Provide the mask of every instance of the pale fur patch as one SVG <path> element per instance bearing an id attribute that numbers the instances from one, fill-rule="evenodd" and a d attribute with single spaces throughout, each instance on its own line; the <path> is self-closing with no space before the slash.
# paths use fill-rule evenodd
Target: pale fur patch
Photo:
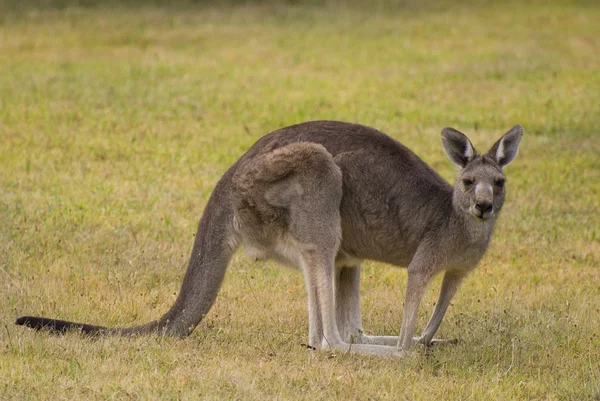
<path id="1" fill-rule="evenodd" d="M 498 148 L 496 152 L 496 161 L 498 161 L 502 160 L 505 156 L 505 150 L 504 139 L 502 139 L 499 144 Z"/>
<path id="2" fill-rule="evenodd" d="M 463 154 L 465 158 L 469 161 L 472 160 L 474 153 L 473 147 L 471 145 L 468 141 L 465 144 L 465 149 Z"/>

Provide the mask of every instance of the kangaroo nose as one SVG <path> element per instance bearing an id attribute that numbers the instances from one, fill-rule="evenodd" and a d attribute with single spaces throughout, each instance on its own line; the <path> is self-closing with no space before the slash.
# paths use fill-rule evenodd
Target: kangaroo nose
<path id="1" fill-rule="evenodd" d="M 492 212 L 493 208 L 493 204 L 490 202 L 486 200 L 477 200 L 475 206 L 476 208 L 479 212 L 481 216 Z"/>

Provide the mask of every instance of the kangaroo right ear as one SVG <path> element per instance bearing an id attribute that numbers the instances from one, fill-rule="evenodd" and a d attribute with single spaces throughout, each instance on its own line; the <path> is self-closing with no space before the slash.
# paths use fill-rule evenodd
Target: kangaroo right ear
<path id="1" fill-rule="evenodd" d="M 451 161 L 458 166 L 462 168 L 476 156 L 476 152 L 467 136 L 459 131 L 449 127 L 442 129 L 442 142 L 446 153 Z"/>

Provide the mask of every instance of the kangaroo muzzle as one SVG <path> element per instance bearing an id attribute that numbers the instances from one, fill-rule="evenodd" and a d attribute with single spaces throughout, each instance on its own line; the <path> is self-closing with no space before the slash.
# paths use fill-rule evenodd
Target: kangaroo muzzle
<path id="1" fill-rule="evenodd" d="M 491 185 L 483 183 L 481 183 L 476 186 L 475 191 L 475 202 L 471 205 L 470 210 L 473 215 L 481 219 L 488 219 L 492 217 L 494 212 L 493 203 L 493 189 Z"/>

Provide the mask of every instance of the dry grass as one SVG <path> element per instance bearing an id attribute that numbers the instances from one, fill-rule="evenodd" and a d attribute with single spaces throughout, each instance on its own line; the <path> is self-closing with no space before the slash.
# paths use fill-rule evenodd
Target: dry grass
<path id="1" fill-rule="evenodd" d="M 159 3 L 87 6 L 85 2 L 0 3 L 0 312 L 0 399 L 417 399 L 580 400 L 600 398 L 600 232 L 600 40 L 600 9 L 590 2 L 472 3 L 403 2 L 394 6 L 380 1 L 374 8 L 337 3 L 191 4 L 163 5 Z M 508 169 L 508 200 L 488 255 L 461 289 L 440 330 L 442 336 L 459 338 L 461 343 L 399 360 L 310 352 L 302 347 L 307 335 L 306 301 L 301 276 L 270 263 L 254 264 L 236 254 L 215 307 L 190 338 L 179 340 L 153 337 L 85 339 L 73 334 L 55 337 L 13 326 L 13 319 L 20 314 L 36 314 L 110 325 L 126 325 L 156 319 L 176 297 L 200 214 L 219 176 L 261 135 L 282 126 L 313 119 L 339 119 L 371 125 L 403 141 L 451 181 L 454 169 L 442 152 L 438 131 L 449 124 L 469 133 L 477 147 L 488 147 L 499 134 L 518 122 L 527 130 L 519 156 Z M 366 262 L 363 283 L 364 328 L 376 334 L 397 332 L 401 316 L 405 271 Z M 420 319 L 421 328 L 435 299 L 438 281 L 423 303 Z"/>

